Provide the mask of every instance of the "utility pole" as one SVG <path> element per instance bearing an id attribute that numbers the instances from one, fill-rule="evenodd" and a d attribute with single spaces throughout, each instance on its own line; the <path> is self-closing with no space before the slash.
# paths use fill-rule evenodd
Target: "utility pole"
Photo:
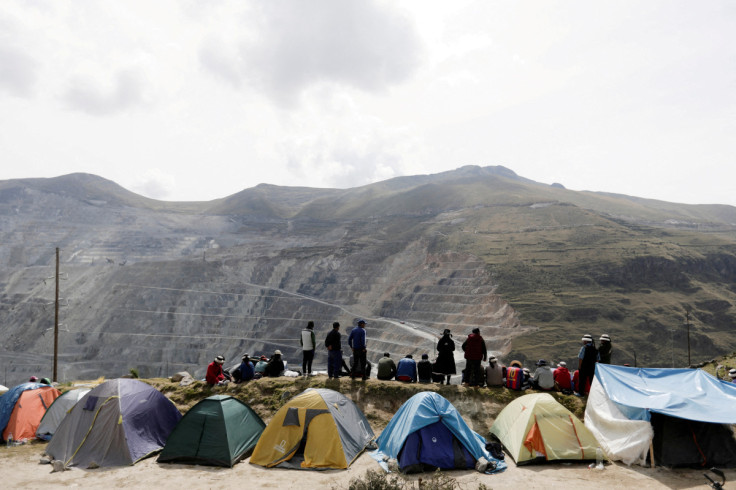
<path id="1" fill-rule="evenodd" d="M 688 359 L 688 367 L 692 366 L 691 365 L 691 356 L 690 335 L 690 319 L 689 321 L 690 308 L 686 309 L 686 315 L 687 337 Z"/>
<path id="2" fill-rule="evenodd" d="M 59 315 L 59 263 L 60 251 L 58 247 L 56 249 L 56 262 L 55 285 L 55 308 L 54 331 L 54 350 L 53 373 L 53 382 L 57 382 L 57 371 L 58 349 L 58 337 Z"/>

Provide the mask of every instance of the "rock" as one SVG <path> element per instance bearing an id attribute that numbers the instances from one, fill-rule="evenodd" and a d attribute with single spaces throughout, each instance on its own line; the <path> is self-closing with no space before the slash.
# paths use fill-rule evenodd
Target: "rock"
<path id="1" fill-rule="evenodd" d="M 53 468 L 52 472 L 59 472 L 64 471 L 67 469 L 66 468 L 63 461 L 59 460 L 52 460 L 51 463 Z"/>
<path id="2" fill-rule="evenodd" d="M 170 378 L 172 382 L 179 382 L 183 380 L 185 378 L 190 378 L 192 377 L 188 372 L 184 371 L 183 372 L 179 372 L 171 376 L 171 378 Z"/>
<path id="3" fill-rule="evenodd" d="M 51 464 L 51 458 L 47 456 L 40 457 L 39 464 Z"/>

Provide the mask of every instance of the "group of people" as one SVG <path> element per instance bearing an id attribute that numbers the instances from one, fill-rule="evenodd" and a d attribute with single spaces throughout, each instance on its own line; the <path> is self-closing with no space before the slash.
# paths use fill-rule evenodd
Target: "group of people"
<path id="1" fill-rule="evenodd" d="M 612 352 L 611 337 L 607 334 L 600 335 L 598 348 L 590 333 L 582 336 L 577 368 L 572 374 L 564 361 L 559 361 L 554 369 L 545 359 L 536 361 L 536 369 L 533 374 L 518 361 L 512 361 L 508 367 L 501 364 L 495 356 L 488 354 L 485 341 L 476 326 L 461 344 L 467 367 L 462 371 L 462 384 L 468 386 L 506 387 L 515 390 L 534 389 L 586 395 L 592 382 L 597 362 L 610 364 Z M 425 353 L 417 363 L 409 353 L 396 364 L 387 351 L 378 363 L 376 376 L 380 380 L 395 380 L 409 382 L 450 384 L 451 376 L 458 374 L 454 356 L 456 345 L 449 328 L 444 330 L 436 346 L 437 355 L 434 361 L 429 361 L 429 355 Z M 370 376 L 371 364 L 367 359 L 366 320 L 359 319 L 347 338 L 347 343 L 350 350 L 350 367 L 344 361 L 339 321 L 334 322 L 324 341 L 328 356 L 327 371 L 329 379 L 335 379 L 345 376 L 365 380 Z M 276 377 L 284 374 L 285 366 L 280 349 L 276 350 L 271 357 L 250 358 L 246 353 L 242 358 L 240 366 L 231 373 L 223 369 L 224 356 L 217 356 L 207 369 L 206 382 L 211 385 L 219 385 L 231 382 L 237 383 L 261 377 Z M 317 345 L 313 322 L 309 321 L 300 334 L 300 344 L 302 351 L 302 376 L 313 376 L 312 365 Z M 736 382 L 736 369 L 731 369 L 729 373 L 731 380 Z"/>

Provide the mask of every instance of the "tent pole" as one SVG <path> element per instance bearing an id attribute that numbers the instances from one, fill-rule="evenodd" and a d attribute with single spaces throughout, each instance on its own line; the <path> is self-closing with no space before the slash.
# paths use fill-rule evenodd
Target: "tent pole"
<path id="1" fill-rule="evenodd" d="M 650 442 L 650 462 L 651 468 L 653 468 L 655 467 L 654 456 L 653 444 L 651 440 Z"/>

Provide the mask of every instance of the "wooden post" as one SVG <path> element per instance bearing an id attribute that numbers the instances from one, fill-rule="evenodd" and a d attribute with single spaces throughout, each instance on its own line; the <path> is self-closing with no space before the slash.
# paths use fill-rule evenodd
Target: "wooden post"
<path id="1" fill-rule="evenodd" d="M 58 349 L 58 335 L 59 313 L 59 256 L 60 252 L 58 246 L 56 249 L 56 264 L 55 285 L 56 283 L 55 292 L 55 308 L 54 331 L 54 349 L 53 372 L 53 382 L 57 382 L 57 371 Z"/>
<path id="2" fill-rule="evenodd" d="M 651 440 L 650 442 L 650 462 L 651 468 L 653 468 L 655 467 L 654 456 L 653 444 Z"/>

